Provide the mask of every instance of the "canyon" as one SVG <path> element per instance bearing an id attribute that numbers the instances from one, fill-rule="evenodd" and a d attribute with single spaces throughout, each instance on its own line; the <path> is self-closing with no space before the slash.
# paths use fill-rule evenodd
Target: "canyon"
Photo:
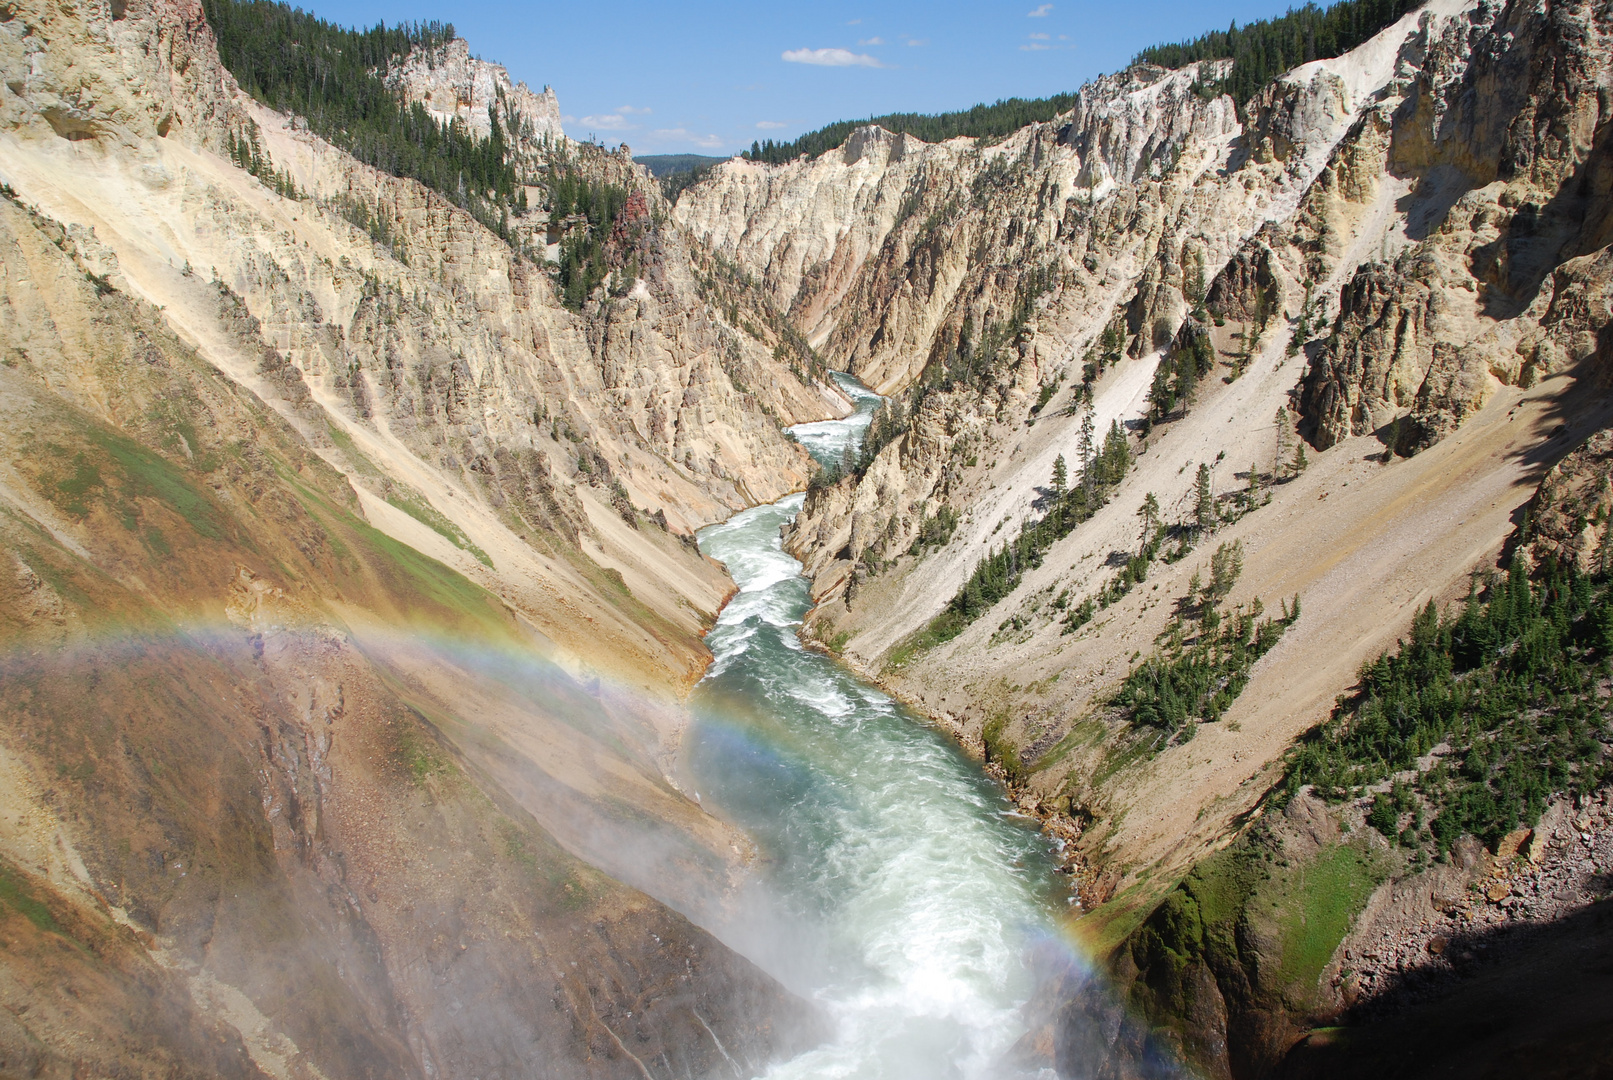
<path id="1" fill-rule="evenodd" d="M 1478 1071 L 1545 1039 L 1563 1075 L 1606 1058 L 1606 931 L 1608 787 L 1555 787 L 1520 829 L 1436 844 L 1408 786 L 1465 749 L 1443 742 L 1363 790 L 1332 796 L 1295 765 L 1375 660 L 1515 567 L 1606 575 L 1612 410 L 1608 16 L 1592 4 L 1429 0 L 1346 53 L 1289 70 L 1245 102 L 1223 92 L 1232 61 L 1133 67 L 1083 87 L 1072 110 L 999 139 L 923 140 L 868 125 L 815 159 L 723 162 L 671 202 L 631 152 L 568 139 L 554 91 L 534 92 L 451 36 L 388 67 L 385 86 L 444 126 L 506 140 L 520 208 L 493 221 L 471 199 L 375 168 L 241 89 L 198 0 L 12 0 L 0 9 L 0 522 L 7 564 L 0 568 L 0 1076 L 743 1076 L 870 1068 L 951 1016 L 939 1069 L 967 1059 L 970 1075 L 1410 1076 L 1406 1046 L 1458 1036 L 1461 1014 L 1510 1016 L 1458 1057 Z M 1261 651 L 1187 724 L 1152 725 L 1119 705 L 1137 673 L 1216 633 L 1240 625 Z M 905 973 L 881 992 L 801 963 L 818 910 L 789 907 L 802 880 L 873 927 L 848 969 Z M 607 228 L 546 209 L 559 175 L 623 193 Z M 857 905 L 902 907 L 957 948 L 938 962 Z M 578 299 L 554 264 L 587 232 L 603 275 Z M 846 745 L 909 770 L 835 794 Z M 909 1000 L 922 982 L 968 990 L 967 1004 Z M 929 859 L 903 879 L 860 847 Z M 757 922 L 759 890 L 791 919 Z M 792 814 L 843 844 L 801 840 Z M 1606 759 L 1606 709 L 1587 755 Z M 989 994 L 957 973 L 990 966 Z"/>

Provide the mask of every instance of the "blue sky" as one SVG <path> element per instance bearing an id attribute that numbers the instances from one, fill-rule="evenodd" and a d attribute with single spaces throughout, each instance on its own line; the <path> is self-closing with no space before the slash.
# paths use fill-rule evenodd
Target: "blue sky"
<path id="1" fill-rule="evenodd" d="M 1122 67 L 1139 48 L 1278 13 L 1289 5 L 1272 0 L 1120 0 L 986 0 L 976 3 L 929 4 L 911 1 L 828 0 L 795 6 L 748 2 L 567 4 L 538 5 L 510 0 L 291 0 L 346 26 L 415 19 L 451 21 L 478 56 L 505 64 L 517 80 L 555 87 L 570 136 L 629 143 L 635 153 L 735 154 L 756 139 L 785 140 L 834 120 L 902 111 L 938 112 L 1010 96 L 1033 97 L 1075 89 L 1092 77 Z"/>

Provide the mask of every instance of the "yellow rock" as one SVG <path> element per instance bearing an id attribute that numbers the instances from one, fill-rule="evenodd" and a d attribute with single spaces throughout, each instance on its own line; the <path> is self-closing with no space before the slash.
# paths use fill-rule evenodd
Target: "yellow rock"
<path id="1" fill-rule="evenodd" d="M 1516 858 L 1524 844 L 1529 840 L 1532 834 L 1532 830 L 1528 828 L 1521 828 L 1508 833 L 1497 842 L 1495 854 L 1498 861 L 1507 861 Z"/>

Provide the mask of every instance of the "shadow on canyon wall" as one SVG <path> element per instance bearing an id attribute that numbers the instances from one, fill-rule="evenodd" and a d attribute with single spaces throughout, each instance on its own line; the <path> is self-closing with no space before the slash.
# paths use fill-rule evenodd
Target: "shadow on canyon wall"
<path id="1" fill-rule="evenodd" d="M 1451 949 L 1472 958 L 1458 963 L 1456 972 L 1437 977 L 1417 968 L 1398 976 L 1386 994 L 1346 1016 L 1342 1026 L 1317 1030 L 1293 1048 L 1276 1074 L 1282 1080 L 1394 1080 L 1417 1077 L 1462 1077 L 1471 1080 L 1519 1077 L 1584 1080 L 1613 1076 L 1613 902 L 1602 901 L 1568 918 L 1537 926 L 1514 926 L 1453 940 Z"/>

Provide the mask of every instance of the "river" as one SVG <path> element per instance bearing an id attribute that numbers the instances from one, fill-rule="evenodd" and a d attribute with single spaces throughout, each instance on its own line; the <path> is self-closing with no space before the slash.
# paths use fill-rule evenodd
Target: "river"
<path id="1" fill-rule="evenodd" d="M 696 721 L 686 743 L 686 767 L 705 805 L 746 830 L 760 848 L 756 871 L 724 938 L 791 989 L 820 1006 L 834 1027 L 831 1041 L 767 1072 L 772 1078 L 985 1078 L 1012 1075 L 1004 1056 L 1024 1030 L 1019 1009 L 1031 991 L 1030 948 L 1053 933 L 1055 894 L 1048 843 L 1015 814 L 1001 791 L 951 740 L 831 658 L 802 646 L 796 634 L 811 601 L 799 562 L 781 549 L 780 528 L 799 511 L 802 494 L 739 514 L 700 533 L 701 550 L 726 564 L 739 590 L 707 637 L 715 660 L 695 696 Z M 848 419 L 804 425 L 792 430 L 820 462 L 838 461 L 846 445 L 858 445 L 879 398 L 847 379 L 859 408 Z"/>

